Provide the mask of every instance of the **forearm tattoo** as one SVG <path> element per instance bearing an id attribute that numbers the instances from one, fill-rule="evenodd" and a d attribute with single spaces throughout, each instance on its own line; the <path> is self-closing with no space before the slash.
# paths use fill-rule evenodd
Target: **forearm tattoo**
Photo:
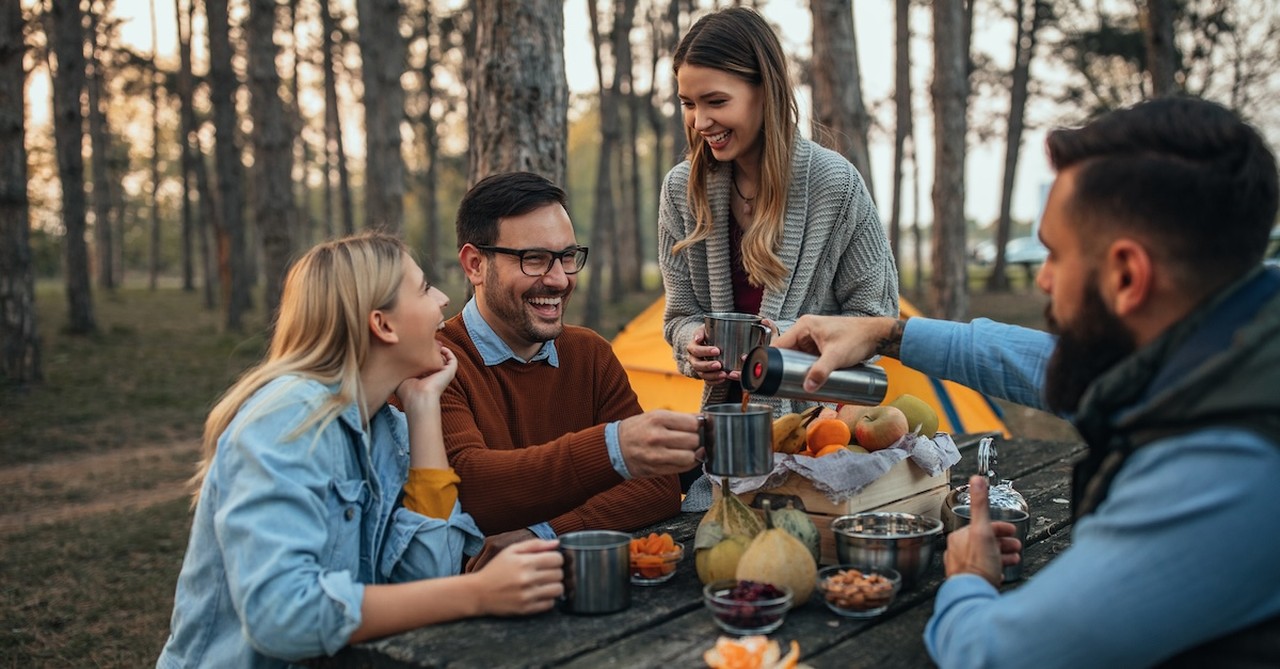
<path id="1" fill-rule="evenodd" d="M 891 330 L 887 336 L 882 338 L 877 342 L 876 351 L 877 354 L 897 359 L 900 354 L 901 344 L 907 318 L 900 318 L 895 321 Z"/>

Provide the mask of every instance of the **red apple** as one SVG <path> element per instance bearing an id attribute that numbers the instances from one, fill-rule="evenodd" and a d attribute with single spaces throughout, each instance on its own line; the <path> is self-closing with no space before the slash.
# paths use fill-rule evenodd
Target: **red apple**
<path id="1" fill-rule="evenodd" d="M 836 413 L 838 418 L 844 422 L 850 429 L 851 433 L 855 432 L 857 422 L 869 411 L 875 407 L 855 404 L 848 404 L 840 406 Z"/>
<path id="2" fill-rule="evenodd" d="M 904 436 L 909 430 L 907 418 L 901 410 L 891 406 L 878 406 L 870 409 L 857 421 L 854 432 L 855 439 L 858 444 L 869 451 L 876 451 L 892 445 Z"/>

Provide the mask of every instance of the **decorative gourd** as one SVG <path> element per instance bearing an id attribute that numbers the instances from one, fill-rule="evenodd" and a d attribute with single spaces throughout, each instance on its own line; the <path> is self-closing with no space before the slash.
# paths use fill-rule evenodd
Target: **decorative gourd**
<path id="1" fill-rule="evenodd" d="M 699 578 L 705 584 L 715 580 L 734 577 L 738 560 L 750 542 L 763 528 L 760 518 L 724 486 L 718 498 L 703 516 L 695 533 L 695 564 Z"/>
<path id="2" fill-rule="evenodd" d="M 795 508 L 792 502 L 788 501 L 786 507 L 769 513 L 773 526 L 783 529 L 796 538 L 808 549 L 816 562 L 820 560 L 821 550 L 819 531 L 811 518 L 804 512 Z"/>
<path id="3" fill-rule="evenodd" d="M 732 535 L 723 539 L 709 549 L 695 550 L 695 563 L 696 571 L 700 581 L 705 584 L 715 581 L 734 578 L 741 557 L 750 543 L 750 539 L 740 535 Z"/>
<path id="4" fill-rule="evenodd" d="M 778 586 L 785 585 L 793 590 L 792 607 L 801 606 L 807 601 L 815 586 L 817 567 L 816 562 L 806 546 L 785 530 L 773 526 L 770 505 L 766 499 L 763 503 L 766 529 L 755 537 L 738 562 L 735 578 L 768 583 Z"/>

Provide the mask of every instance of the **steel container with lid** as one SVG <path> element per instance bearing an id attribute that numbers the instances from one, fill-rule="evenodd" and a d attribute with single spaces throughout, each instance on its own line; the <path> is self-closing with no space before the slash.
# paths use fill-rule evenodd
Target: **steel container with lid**
<path id="1" fill-rule="evenodd" d="M 804 352 L 767 346 L 758 346 L 749 353 L 741 369 L 741 385 L 743 390 L 754 395 L 771 396 L 793 399 L 847 404 L 878 405 L 883 402 L 888 388 L 887 375 L 881 367 L 864 363 L 832 371 L 824 385 L 811 393 L 803 388 L 804 378 L 818 357 Z"/>

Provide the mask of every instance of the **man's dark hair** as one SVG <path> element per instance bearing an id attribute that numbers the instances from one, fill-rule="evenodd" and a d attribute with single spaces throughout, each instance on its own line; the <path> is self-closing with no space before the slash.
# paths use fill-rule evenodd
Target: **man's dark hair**
<path id="1" fill-rule="evenodd" d="M 463 197 L 458 209 L 455 223 L 458 248 L 468 243 L 475 245 L 492 245 L 497 239 L 501 219 L 525 214 L 544 206 L 557 203 L 567 207 L 567 196 L 563 189 L 544 177 L 530 172 L 507 172 L 488 176 L 476 183 Z"/>
<path id="2" fill-rule="evenodd" d="M 1118 233 L 1137 234 L 1174 272 L 1183 288 L 1203 296 L 1230 282 L 1258 264 L 1267 245 L 1269 231 L 1275 223 L 1279 188 L 1275 158 L 1258 132 L 1231 111 L 1215 103 L 1193 97 L 1160 98 L 1105 115 L 1079 129 L 1056 130 L 1047 137 L 1051 163 L 1059 171 L 1079 165 L 1071 208 L 1083 229 L 1076 231 L 1086 240 L 1109 241 Z"/>

